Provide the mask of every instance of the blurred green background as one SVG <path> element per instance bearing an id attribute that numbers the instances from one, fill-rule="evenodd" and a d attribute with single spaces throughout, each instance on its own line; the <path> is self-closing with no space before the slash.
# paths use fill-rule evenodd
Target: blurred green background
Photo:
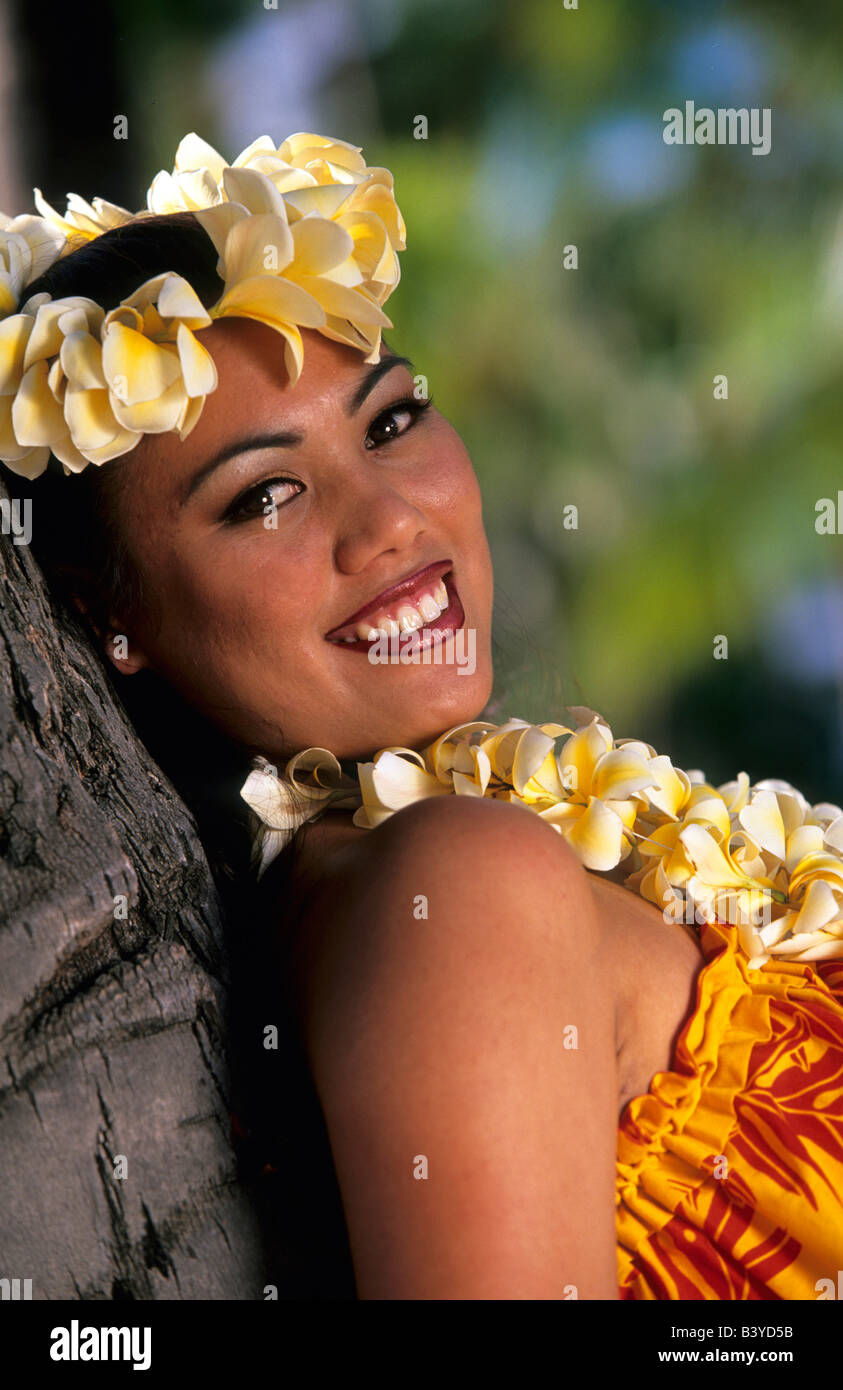
<path id="1" fill-rule="evenodd" d="M 843 489 L 841 358 L 843 339 L 843 29 L 839 4 L 681 3 L 677 0 L 582 0 L 575 11 L 559 0 L 277 0 L 79 3 L 65 16 L 2 0 L 0 82 L 4 95 L 0 205 L 7 212 L 29 209 L 33 183 L 62 208 L 67 189 L 136 207 L 183 134 L 194 129 L 231 159 L 255 137 L 313 130 L 361 144 L 368 163 L 389 166 L 409 232 L 400 286 L 389 301 L 390 345 L 409 354 L 469 448 L 482 483 L 495 572 L 499 717 L 563 718 L 566 701 L 599 709 L 619 736 L 638 736 L 718 782 L 738 773 L 791 780 L 812 800 L 843 801 L 843 588 L 840 535 L 817 534 L 815 503 Z M 663 112 L 688 100 L 699 106 L 772 108 L 772 151 L 756 157 L 749 146 L 665 146 Z M 114 115 L 127 116 L 129 139 L 113 139 Z M 578 529 L 563 526 L 563 508 L 578 507 Z M 713 397 L 717 374 L 728 378 L 728 400 Z M 564 247 L 577 246 L 578 268 L 565 269 Z M 419 114 L 428 118 L 427 139 L 413 138 Z M 728 660 L 714 657 L 717 637 L 728 638 Z"/>

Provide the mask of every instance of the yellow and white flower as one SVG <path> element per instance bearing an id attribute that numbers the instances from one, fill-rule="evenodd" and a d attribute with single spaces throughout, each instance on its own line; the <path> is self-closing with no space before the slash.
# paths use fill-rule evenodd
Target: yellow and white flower
<path id="1" fill-rule="evenodd" d="M 401 277 L 396 253 L 406 247 L 406 228 L 395 200 L 392 175 L 386 168 L 368 168 L 359 147 L 328 137 L 299 131 L 277 147 L 268 135 L 258 138 L 231 164 L 194 133 L 180 141 L 173 171 L 157 174 L 147 194 L 147 208 L 135 213 L 99 198 L 88 202 L 72 193 L 62 215 L 34 191 L 40 216 L 0 217 L 0 459 L 13 471 L 33 479 L 43 472 L 53 452 L 68 473 L 118 457 L 134 448 L 144 434 L 177 430 L 184 440 L 199 419 L 206 395 L 218 385 L 213 360 L 194 332 L 226 317 L 247 317 L 269 325 L 283 337 L 285 362 L 292 385 L 303 369 L 303 327 L 364 351 L 367 363 L 379 360 L 382 328 L 393 326 L 381 307 Z M 56 259 L 86 241 L 133 220 L 175 211 L 194 212 L 215 246 L 223 287 L 219 299 L 206 310 L 188 283 L 176 274 L 157 275 L 116 306 L 98 306 L 88 299 L 31 297 L 19 308 L 21 293 Z"/>
<path id="2" fill-rule="evenodd" d="M 64 235 L 53 226 L 48 219 L 32 215 L 22 215 L 12 219 L 0 212 L 0 320 L 17 311 L 21 293 L 27 284 L 39 277 L 58 257 L 64 245 Z"/>
<path id="3" fill-rule="evenodd" d="M 27 306 L 34 312 L 17 314 L 0 322 L 0 455 L 12 471 L 32 479 L 45 470 L 51 452 L 61 461 L 66 472 L 79 472 L 90 462 L 99 465 L 132 449 L 145 433 L 176 429 L 184 439 L 195 423 L 207 393 L 218 384 L 214 361 L 192 331 L 209 325 L 212 321 L 188 283 L 176 275 L 161 275 L 145 283 L 117 309 L 107 314 L 93 301 L 82 298 L 48 299 Z"/>
<path id="4" fill-rule="evenodd" d="M 300 327 L 316 328 L 333 338 L 367 350 L 371 361 L 378 358 L 381 328 L 392 324 L 364 282 L 364 274 L 356 258 L 353 237 L 337 222 L 311 212 L 289 224 L 285 201 L 265 174 L 250 170 L 225 170 L 223 183 L 233 196 L 226 202 L 195 214 L 219 252 L 218 270 L 224 281 L 224 292 L 210 311 L 212 319 L 234 316 L 254 318 L 269 325 L 284 335 L 287 369 L 293 382 L 298 379 L 304 355 Z"/>
<path id="5" fill-rule="evenodd" d="M 736 924 L 740 945 L 752 966 L 761 966 L 772 957 L 804 961 L 843 957 L 843 809 L 825 802 L 812 807 L 790 783 L 768 780 L 751 786 L 746 772 L 716 789 L 698 768 L 686 773 L 650 745 L 634 739 L 615 739 L 607 722 L 590 708 L 573 706 L 576 728 L 554 723 L 534 725 L 515 718 L 500 726 L 478 720 L 449 729 L 421 752 L 400 746 L 379 750 L 370 763 L 358 763 L 356 795 L 344 780 L 342 805 L 356 807 L 353 824 L 371 829 L 416 800 L 451 794 L 498 798 L 525 805 L 563 835 L 587 869 L 606 873 L 630 859 L 624 885 L 660 907 L 673 921 L 725 921 Z M 298 825 L 327 809 L 329 795 L 324 789 L 339 772 L 339 765 L 326 750 L 310 749 L 287 765 L 312 776 L 313 798 L 299 797 L 293 810 L 280 785 L 272 792 L 277 809 L 267 814 L 250 778 L 242 794 L 277 838 L 269 856 L 280 849 Z M 261 794 L 266 801 L 265 770 Z"/>
<path id="6" fill-rule="evenodd" d="M 391 246 L 398 251 L 406 248 L 406 227 L 394 198 L 394 179 L 389 169 L 366 165 L 360 148 L 342 140 L 299 131 L 277 146 L 267 134 L 258 138 L 228 164 L 216 150 L 193 132 L 180 141 L 171 174 L 163 170 L 154 178 L 147 195 L 147 210 L 156 214 L 180 211 L 196 211 L 218 205 L 233 197 L 226 186 L 226 171 L 246 169 L 267 177 L 289 204 L 291 221 L 312 211 L 324 217 L 341 218 L 352 213 L 377 215 L 385 227 Z"/>
<path id="7" fill-rule="evenodd" d="M 78 472 L 88 464 L 78 447 L 80 411 L 83 415 L 92 388 L 105 385 L 101 374 L 99 332 L 104 312 L 91 300 L 80 298 L 53 301 L 46 297 L 34 309 L 34 314 L 22 313 L 0 322 L 0 454 L 11 470 L 28 478 L 36 478 L 46 468 L 51 452 L 62 461 L 66 472 Z M 114 422 L 110 439 L 118 433 L 120 427 Z"/>
<path id="8" fill-rule="evenodd" d="M 285 766 L 283 776 L 279 777 L 277 769 L 264 758 L 257 758 L 240 794 L 257 816 L 261 826 L 253 848 L 253 860 L 260 876 L 293 836 L 300 825 L 320 814 L 330 805 L 345 807 L 356 806 L 359 801 L 357 784 L 343 773 L 340 763 L 329 750 L 312 747 L 292 757 Z"/>
<path id="9" fill-rule="evenodd" d="M 350 235 L 358 277 L 338 283 L 361 286 L 380 306 L 400 281 L 400 268 L 396 252 L 406 249 L 406 226 L 394 197 L 394 179 L 388 168 L 367 166 L 360 148 L 344 141 L 300 131 L 276 147 L 270 136 L 258 137 L 229 166 L 213 147 L 193 133 L 181 140 L 172 172 L 159 171 L 148 190 L 148 211 L 156 213 L 209 210 L 229 202 L 239 202 L 253 213 L 280 210 L 291 227 L 308 215 L 332 221 Z M 258 174 L 272 184 L 285 208 L 279 209 L 263 194 L 254 205 L 253 191 L 260 186 L 239 174 Z"/>
<path id="10" fill-rule="evenodd" d="M 63 216 L 44 199 L 40 189 L 36 187 L 34 191 L 34 202 L 42 216 L 64 239 L 71 246 L 90 240 L 113 228 L 133 220 L 134 216 L 130 211 L 98 197 L 89 202 L 74 193 L 68 194 L 67 208 Z"/>
<path id="11" fill-rule="evenodd" d="M 210 326 L 212 318 L 186 280 L 172 273 L 151 278 L 117 308 L 104 316 L 102 344 L 102 370 L 113 415 L 122 428 L 139 434 L 178 430 L 181 440 L 187 437 L 197 421 L 206 395 L 217 387 L 217 372 L 212 356 L 195 338 L 195 331 Z"/>

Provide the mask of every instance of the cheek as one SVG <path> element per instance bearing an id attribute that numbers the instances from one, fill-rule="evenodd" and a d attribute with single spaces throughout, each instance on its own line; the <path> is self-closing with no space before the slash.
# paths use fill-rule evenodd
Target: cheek
<path id="1" fill-rule="evenodd" d="M 214 531 L 194 539 L 188 530 L 161 532 L 160 518 L 149 514 L 139 505 L 133 516 L 132 539 L 143 582 L 156 599 L 162 622 L 143 624 L 137 634 L 155 666 L 174 683 L 200 693 L 228 691 L 257 696 L 260 691 L 275 693 L 319 684 L 325 659 L 312 619 L 324 601 L 324 567 L 331 562 L 322 536 L 287 546 L 272 532 L 250 527 Z M 457 432 L 448 425 L 421 465 L 393 480 L 426 519 L 431 530 L 444 541 L 452 538 L 466 591 L 481 624 L 491 604 L 491 567 L 482 518 L 482 496 L 470 458 Z"/>
<path id="2" fill-rule="evenodd" d="M 455 442 L 437 463 L 429 500 L 435 503 L 435 518 L 443 533 L 453 535 L 458 544 L 460 556 L 460 569 L 464 579 L 470 573 L 476 597 L 484 607 L 491 607 L 492 585 L 491 559 L 483 521 L 483 499 L 479 482 L 462 440 L 454 433 Z M 427 508 L 430 515 L 434 516 L 434 505 Z"/>
<path id="3" fill-rule="evenodd" d="M 140 559 L 142 574 L 150 577 L 161 618 L 160 624 L 150 621 L 138 635 L 157 667 L 180 684 L 187 680 L 197 687 L 221 686 L 255 688 L 268 684 L 270 674 L 286 680 L 290 669 L 302 668 L 306 646 L 306 629 L 301 617 L 312 601 L 301 577 L 310 571 L 296 563 L 276 545 L 248 545 L 221 533 L 198 544 L 177 537 L 163 538 L 153 547 L 146 547 Z"/>
<path id="4" fill-rule="evenodd" d="M 471 460 L 459 435 L 449 427 L 446 446 L 431 451 L 429 464 L 419 471 L 413 486 L 413 501 L 447 532 L 467 537 L 482 527 L 482 498 L 478 481 Z"/>

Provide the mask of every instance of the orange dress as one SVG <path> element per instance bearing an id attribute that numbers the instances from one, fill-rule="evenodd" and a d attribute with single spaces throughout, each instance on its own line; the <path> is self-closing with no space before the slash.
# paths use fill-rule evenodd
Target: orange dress
<path id="1" fill-rule="evenodd" d="M 843 960 L 807 963 L 770 961 L 752 970 L 738 948 L 736 927 L 714 922 L 700 928 L 704 963 L 698 978 L 696 1004 L 678 1039 L 673 1070 L 656 1074 L 647 1093 L 628 1102 L 619 1124 L 616 1194 L 619 1287 L 623 1300 L 816 1300 L 843 1267 Z"/>

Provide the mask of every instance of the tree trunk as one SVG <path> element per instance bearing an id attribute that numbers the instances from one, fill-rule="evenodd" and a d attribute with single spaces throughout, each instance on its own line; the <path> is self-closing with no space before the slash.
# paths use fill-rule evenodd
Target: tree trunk
<path id="1" fill-rule="evenodd" d="M 0 1052 L 0 1279 L 31 1279 L 33 1299 L 244 1299 L 264 1297 L 264 1258 L 256 1212 L 238 1180 L 231 1139 L 224 1038 L 228 982 L 221 905 L 191 817 L 134 732 L 81 629 L 54 605 L 27 546 L 0 536 Z"/>

